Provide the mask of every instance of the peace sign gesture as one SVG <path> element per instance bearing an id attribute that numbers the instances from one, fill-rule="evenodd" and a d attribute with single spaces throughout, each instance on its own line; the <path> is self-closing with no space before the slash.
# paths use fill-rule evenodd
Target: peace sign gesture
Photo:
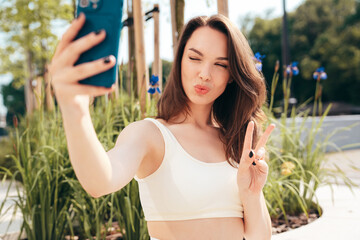
<path id="1" fill-rule="evenodd" d="M 252 140 L 254 128 L 254 122 L 250 121 L 247 127 L 244 143 L 242 155 L 238 168 L 237 179 L 238 187 L 241 195 L 252 194 L 259 194 L 264 186 L 265 185 L 268 173 L 268 166 L 264 158 L 265 156 L 265 145 L 271 133 L 275 127 L 275 124 L 270 124 L 256 145 L 255 149 L 252 148 Z"/>

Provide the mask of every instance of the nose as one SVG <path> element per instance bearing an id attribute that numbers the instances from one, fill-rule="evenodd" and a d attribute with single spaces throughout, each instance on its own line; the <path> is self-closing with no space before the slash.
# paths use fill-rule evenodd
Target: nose
<path id="1" fill-rule="evenodd" d="M 202 66 L 202 67 L 199 73 L 199 77 L 203 80 L 210 80 L 211 78 L 210 66 L 209 65 L 206 65 Z"/>

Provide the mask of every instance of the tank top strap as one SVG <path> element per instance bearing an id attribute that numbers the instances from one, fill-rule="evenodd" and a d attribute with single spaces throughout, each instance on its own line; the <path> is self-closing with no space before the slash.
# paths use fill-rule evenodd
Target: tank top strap
<path id="1" fill-rule="evenodd" d="M 165 145 L 165 150 L 169 150 L 169 149 L 174 141 L 173 136 L 169 129 L 167 127 L 157 120 L 152 118 L 146 118 L 143 120 L 147 120 L 152 122 L 157 126 L 161 133 L 163 137 Z"/>
<path id="2" fill-rule="evenodd" d="M 151 118 L 146 118 L 142 120 L 146 120 L 151 122 L 159 129 L 161 134 L 164 141 L 164 146 L 165 150 L 163 160 L 159 168 L 162 166 L 164 167 L 163 165 L 167 165 L 168 164 L 167 162 L 169 158 L 168 156 L 173 154 L 172 153 L 174 148 L 172 147 L 174 146 L 173 141 L 171 135 L 171 131 L 169 134 L 168 130 L 165 125 L 155 119 Z M 154 174 L 154 173 L 144 178 L 138 178 L 136 174 L 134 177 L 134 179 L 138 182 L 143 182 Z M 155 171 L 155 173 L 159 171 L 159 169 Z"/>

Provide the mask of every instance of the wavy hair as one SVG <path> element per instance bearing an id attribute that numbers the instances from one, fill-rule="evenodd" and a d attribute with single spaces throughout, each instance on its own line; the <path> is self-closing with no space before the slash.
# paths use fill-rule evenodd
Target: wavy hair
<path id="1" fill-rule="evenodd" d="M 210 17 L 202 16 L 191 19 L 184 27 L 180 36 L 178 46 L 172 68 L 162 95 L 157 105 L 158 109 L 157 117 L 171 122 L 177 116 L 181 113 L 190 114 L 190 109 L 187 103 L 188 99 L 183 88 L 181 80 L 181 62 L 186 44 L 194 31 L 199 28 L 206 26 L 224 33 L 227 37 L 229 69 L 229 83 L 223 93 L 214 102 L 211 113 L 213 122 L 215 121 L 219 127 L 221 134 L 220 138 L 225 146 L 226 157 L 229 164 L 236 167 L 233 161 L 240 163 L 246 130 L 248 124 L 251 120 L 255 122 L 253 140 L 253 147 L 257 142 L 262 130 L 262 124 L 267 119 L 261 108 L 265 101 L 267 96 L 265 81 L 262 74 L 256 68 L 253 58 L 254 54 L 250 47 L 246 38 L 236 26 L 227 18 L 221 15 L 215 15 Z"/>

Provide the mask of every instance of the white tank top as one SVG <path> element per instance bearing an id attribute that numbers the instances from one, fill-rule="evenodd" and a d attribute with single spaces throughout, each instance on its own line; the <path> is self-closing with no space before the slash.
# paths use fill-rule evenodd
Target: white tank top
<path id="1" fill-rule="evenodd" d="M 144 178 L 140 179 L 136 176 L 134 177 L 139 186 L 140 199 L 144 213 L 146 221 L 161 221 L 182 220 L 206 218 L 235 217 L 239 217 L 243 218 L 243 207 L 241 202 L 237 185 L 237 168 L 232 167 L 227 161 L 215 163 L 206 163 L 196 159 L 186 152 L 169 129 L 157 120 L 150 118 L 145 118 L 157 126 L 161 132 L 165 143 L 165 150 L 164 157 L 160 166 L 155 172 Z"/>

